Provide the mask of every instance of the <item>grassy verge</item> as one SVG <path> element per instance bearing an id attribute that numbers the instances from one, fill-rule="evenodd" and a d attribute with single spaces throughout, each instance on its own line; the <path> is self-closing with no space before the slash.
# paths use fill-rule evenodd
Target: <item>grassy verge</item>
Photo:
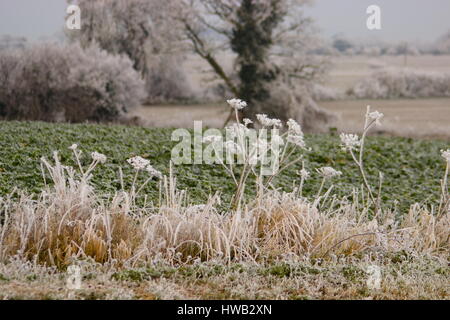
<path id="1" fill-rule="evenodd" d="M 138 155 L 148 158 L 156 168 L 167 174 L 172 148 L 177 142 L 171 142 L 171 129 L 150 129 L 120 126 L 51 124 L 35 122 L 0 122 L 0 195 L 4 196 L 16 189 L 35 193 L 39 193 L 44 183 L 40 167 L 40 157 L 50 158 L 53 151 L 59 150 L 63 163 L 74 165 L 68 146 L 76 142 L 87 153 L 98 151 L 108 156 L 107 164 L 98 169 L 93 181 L 96 189 L 106 194 L 113 193 L 121 187 L 117 173 L 120 166 L 124 168 L 124 176 L 129 178 L 125 182 L 131 184 L 132 170 L 126 163 L 126 159 Z M 367 142 L 366 162 L 369 178 L 373 185 L 378 184 L 378 169 L 384 173 L 383 198 L 386 205 L 399 207 L 403 212 L 414 202 L 435 201 L 439 200 L 440 182 L 445 164 L 441 159 L 439 150 L 448 147 L 448 142 L 436 140 L 415 140 L 403 138 L 379 137 L 370 137 Z M 329 135 L 310 135 L 305 138 L 313 150 L 305 156 L 305 165 L 310 171 L 323 166 L 331 166 L 343 172 L 342 176 L 334 182 L 336 195 L 347 196 L 353 187 L 361 183 L 357 167 L 353 165 L 349 155 L 339 149 L 339 136 Z M 228 200 L 234 190 L 232 183 L 221 167 L 205 165 L 185 165 L 175 167 L 174 172 L 178 179 L 179 189 L 189 189 L 192 203 L 203 203 L 212 192 L 221 191 L 224 198 Z M 297 178 L 296 171 L 300 169 L 300 164 L 285 172 L 275 180 L 275 185 L 289 191 Z M 321 179 L 315 174 L 304 186 L 305 196 L 313 195 L 317 192 Z M 149 184 L 145 192 L 153 199 L 157 199 L 158 194 L 156 184 Z M 247 188 L 246 192 L 251 195 L 255 190 Z M 90 161 L 90 157 L 86 157 L 86 162 Z"/>

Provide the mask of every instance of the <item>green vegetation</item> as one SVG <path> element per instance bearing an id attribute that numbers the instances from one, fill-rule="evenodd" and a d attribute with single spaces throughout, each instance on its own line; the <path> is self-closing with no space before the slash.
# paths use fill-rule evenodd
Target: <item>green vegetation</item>
<path id="1" fill-rule="evenodd" d="M 68 147 L 76 142 L 85 153 L 85 163 L 90 162 L 90 152 L 97 151 L 105 154 L 108 158 L 107 163 L 99 167 L 93 179 L 94 185 L 106 195 L 120 189 L 119 167 L 123 167 L 125 183 L 131 185 L 133 176 L 131 167 L 126 163 L 126 159 L 138 155 L 149 159 L 156 169 L 168 174 L 172 147 L 178 143 L 171 141 L 171 129 L 150 129 L 134 127 L 82 124 L 76 125 L 33 122 L 0 122 L 0 196 L 9 195 L 15 189 L 35 193 L 39 193 L 44 184 L 40 164 L 40 157 L 52 158 L 52 151 L 59 151 L 63 164 L 75 165 Z M 396 206 L 403 210 L 415 202 L 430 202 L 439 200 L 441 178 L 445 168 L 439 150 L 448 147 L 448 142 L 436 140 L 416 140 L 404 138 L 378 137 L 370 137 L 367 142 L 365 158 L 366 169 L 372 186 L 378 186 L 378 169 L 384 173 L 383 198 L 385 205 Z M 305 155 L 305 167 L 314 174 L 305 184 L 304 191 L 306 196 L 314 196 L 320 185 L 320 178 L 313 170 L 323 166 L 331 166 L 343 172 L 342 176 L 334 180 L 335 187 L 334 192 L 342 196 L 349 195 L 352 188 L 361 182 L 357 167 L 353 163 L 349 155 L 341 151 L 339 137 L 335 135 L 307 135 L 306 142 L 313 149 Z M 231 180 L 220 166 L 200 165 L 174 166 L 174 173 L 177 177 L 179 188 L 189 190 L 190 200 L 194 203 L 199 203 L 207 199 L 208 195 L 217 191 L 221 191 L 225 199 L 229 199 L 234 190 Z M 273 183 L 287 191 L 292 190 L 293 183 L 298 179 L 296 172 L 302 166 L 298 164 L 277 178 Z M 148 185 L 145 193 L 153 200 L 158 200 L 157 182 Z M 246 193 L 251 194 L 255 191 L 247 188 Z M 140 178 L 144 181 L 144 173 Z"/>

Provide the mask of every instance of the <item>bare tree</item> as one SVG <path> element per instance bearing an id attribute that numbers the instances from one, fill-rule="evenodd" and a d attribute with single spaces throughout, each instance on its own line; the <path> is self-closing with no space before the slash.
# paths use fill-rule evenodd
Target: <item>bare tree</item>
<path id="1" fill-rule="evenodd" d="M 128 56 L 133 62 L 134 68 L 140 72 L 147 83 L 148 97 L 151 103 L 162 96 L 172 95 L 177 96 L 187 95 L 188 90 L 179 72 L 176 77 L 173 68 L 180 66 L 175 60 L 180 59 L 179 54 L 187 50 L 183 48 L 182 35 L 182 30 L 173 26 L 168 18 L 170 7 L 164 1 L 154 0 L 68 0 L 69 3 L 75 3 L 80 6 L 82 14 L 82 30 L 68 30 L 67 33 L 70 39 L 80 43 L 82 47 L 86 48 L 94 44 L 113 54 L 120 54 Z"/>
<path id="2" fill-rule="evenodd" d="M 221 79 L 232 94 L 248 101 L 250 106 L 242 116 L 254 119 L 256 113 L 266 113 L 284 120 L 293 118 L 312 128 L 317 126 L 317 119 L 326 123 L 330 116 L 318 108 L 308 94 L 308 86 L 324 72 L 325 62 L 306 54 L 315 41 L 310 20 L 303 15 L 303 6 L 310 0 L 126 0 L 76 0 L 82 9 L 82 30 L 71 35 L 85 46 L 95 42 L 102 48 L 114 53 L 127 54 L 148 81 L 151 69 L 148 55 L 168 56 L 174 50 L 185 50 L 184 44 L 189 45 L 191 50 L 207 62 L 215 75 Z M 222 61 L 218 57 L 218 53 L 233 52 L 236 57 L 232 73 L 227 72 Z"/>
<path id="3" fill-rule="evenodd" d="M 450 54 L 450 31 L 447 32 L 447 33 L 442 36 L 436 41 L 435 46 L 434 52 L 440 54 Z"/>
<path id="4" fill-rule="evenodd" d="M 171 13 L 184 29 L 193 51 L 208 62 L 215 74 L 223 80 L 231 93 L 249 102 L 250 108 L 246 108 L 242 116 L 254 119 L 255 114 L 263 112 L 284 120 L 292 118 L 305 122 L 305 112 L 316 113 L 313 117 L 327 123 L 329 115 L 317 108 L 307 94 L 309 84 L 323 73 L 326 63 L 322 60 L 307 54 L 316 40 L 309 36 L 312 32 L 311 20 L 303 16 L 303 7 L 309 0 L 173 0 Z M 216 54 L 229 49 L 236 54 L 235 68 L 238 78 L 226 73 Z M 313 118 L 305 125 L 313 127 Z"/>

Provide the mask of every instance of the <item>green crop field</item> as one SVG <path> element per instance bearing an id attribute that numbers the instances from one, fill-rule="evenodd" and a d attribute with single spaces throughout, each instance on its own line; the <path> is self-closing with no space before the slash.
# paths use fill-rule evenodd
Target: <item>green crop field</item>
<path id="1" fill-rule="evenodd" d="M 25 191 L 31 193 L 39 193 L 44 184 L 40 163 L 40 157 L 52 158 L 53 151 L 58 151 L 64 164 L 75 165 L 68 147 L 76 142 L 84 152 L 84 160 L 87 165 L 90 160 L 90 152 L 97 151 L 105 154 L 108 158 L 107 163 L 97 168 L 93 181 L 95 188 L 106 195 L 111 194 L 120 189 L 119 167 L 123 167 L 125 182 L 131 185 L 134 173 L 125 160 L 135 155 L 139 155 L 150 160 L 153 166 L 168 175 L 172 147 L 178 143 L 171 141 L 171 129 L 150 129 L 134 127 L 85 124 L 75 125 L 32 122 L 0 122 L 0 195 L 5 196 L 14 192 Z M 402 213 L 413 203 L 435 203 L 440 197 L 440 181 L 445 169 L 445 162 L 441 160 L 440 150 L 448 147 L 448 142 L 437 140 L 418 140 L 377 136 L 368 138 L 365 156 L 366 166 L 371 184 L 376 188 L 378 184 L 378 170 L 384 173 L 383 194 L 383 201 L 386 206 L 399 208 Z M 334 192 L 340 196 L 349 195 L 352 188 L 361 183 L 357 168 L 352 162 L 350 156 L 340 149 L 339 137 L 334 135 L 307 135 L 307 145 L 313 149 L 305 154 L 305 167 L 313 173 L 311 179 L 306 182 L 304 191 L 306 196 L 314 196 L 320 186 L 320 178 L 315 169 L 324 166 L 330 166 L 342 171 L 343 175 L 334 180 Z M 201 203 L 212 193 L 220 191 L 225 200 L 230 199 L 234 186 L 224 170 L 220 166 L 206 165 L 184 165 L 174 167 L 174 173 L 177 177 L 179 189 L 188 189 L 192 203 Z M 274 184 L 288 192 L 298 180 L 296 173 L 300 168 L 299 164 L 278 177 Z M 153 201 L 158 198 L 157 181 L 148 185 L 145 192 Z M 249 195 L 255 192 L 250 185 L 246 191 Z M 143 173 L 140 178 L 145 179 Z"/>

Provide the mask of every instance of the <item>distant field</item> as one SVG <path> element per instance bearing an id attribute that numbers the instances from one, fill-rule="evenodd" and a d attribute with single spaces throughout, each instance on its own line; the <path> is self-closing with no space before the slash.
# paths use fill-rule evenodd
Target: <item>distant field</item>
<path id="1" fill-rule="evenodd" d="M 335 126 L 344 131 L 360 131 L 361 121 L 368 104 L 385 113 L 384 126 L 380 129 L 385 133 L 410 137 L 429 137 L 450 138 L 450 98 L 433 98 L 431 99 L 362 100 L 348 100 L 319 102 L 321 106 L 340 115 L 340 122 Z M 228 114 L 228 108 L 224 102 L 220 104 L 156 106 L 138 108 L 132 113 L 142 118 L 145 125 L 153 127 L 192 127 L 195 120 L 202 120 L 205 126 L 221 128 Z M 401 56 L 387 56 L 377 57 L 357 56 L 351 57 L 345 56 L 333 58 L 333 67 L 325 85 L 343 92 L 352 87 L 356 82 L 383 67 L 401 67 L 405 65 L 405 58 Z M 426 71 L 450 73 L 450 55 L 448 56 L 415 56 L 407 57 L 406 67 Z M 201 70 L 205 69 L 207 66 L 195 57 L 188 58 L 187 66 L 189 70 L 189 80 L 193 87 L 198 89 L 201 85 Z"/>
<path id="2" fill-rule="evenodd" d="M 382 68 L 391 67 L 404 67 L 431 72 L 441 72 L 450 73 L 450 55 L 437 56 L 425 55 L 420 56 L 407 56 L 405 65 L 405 56 L 382 56 L 378 57 L 358 56 L 348 56 L 336 57 L 332 59 L 333 67 L 327 80 L 325 85 L 344 91 L 355 85 L 359 80 Z"/>
<path id="3" fill-rule="evenodd" d="M 319 102 L 320 106 L 339 115 L 339 120 L 336 126 L 340 131 L 357 132 L 361 131 L 362 121 L 368 105 L 386 114 L 379 132 L 408 137 L 426 137 L 450 139 L 450 98 L 434 98 L 430 99 L 404 99 L 382 100 L 348 100 Z M 228 115 L 229 107 L 224 104 L 154 106 L 142 106 L 132 113 L 142 118 L 145 125 L 152 127 L 173 128 L 177 127 L 192 128 L 194 121 L 202 120 L 204 126 L 221 128 Z"/>
<path id="4" fill-rule="evenodd" d="M 132 115 L 136 115 L 142 119 L 144 126 L 164 128 L 193 128 L 194 121 L 202 121 L 204 126 L 218 128 L 222 128 L 225 121 L 229 114 L 230 110 L 226 103 L 219 104 L 182 105 L 170 105 L 148 106 L 144 106 L 132 111 Z"/>
<path id="5" fill-rule="evenodd" d="M 411 137 L 436 137 L 450 139 L 450 98 L 435 98 L 431 99 L 404 99 L 382 100 L 346 100 L 340 101 L 320 102 L 320 105 L 328 110 L 335 112 L 341 117 L 338 126 L 339 130 L 359 132 L 361 129 L 361 119 L 363 119 L 367 105 L 371 105 L 372 109 L 379 110 L 385 114 L 380 131 L 390 134 Z"/>
<path id="6" fill-rule="evenodd" d="M 405 56 L 367 56 L 360 55 L 356 56 L 344 56 L 331 58 L 332 67 L 325 83 L 325 85 L 344 91 L 353 86 L 360 79 L 381 68 L 390 67 L 404 67 L 431 72 L 443 72 L 450 73 L 450 55 L 437 56 L 433 55 L 408 56 L 405 61 Z M 200 90 L 211 83 L 211 78 L 205 71 L 209 69 L 207 64 L 202 60 L 196 56 L 188 56 L 184 66 L 187 70 L 186 74 L 188 82 L 194 90 Z M 218 57 L 223 63 L 225 69 L 229 72 L 232 68 L 232 55 L 228 54 L 223 54 Z"/>

